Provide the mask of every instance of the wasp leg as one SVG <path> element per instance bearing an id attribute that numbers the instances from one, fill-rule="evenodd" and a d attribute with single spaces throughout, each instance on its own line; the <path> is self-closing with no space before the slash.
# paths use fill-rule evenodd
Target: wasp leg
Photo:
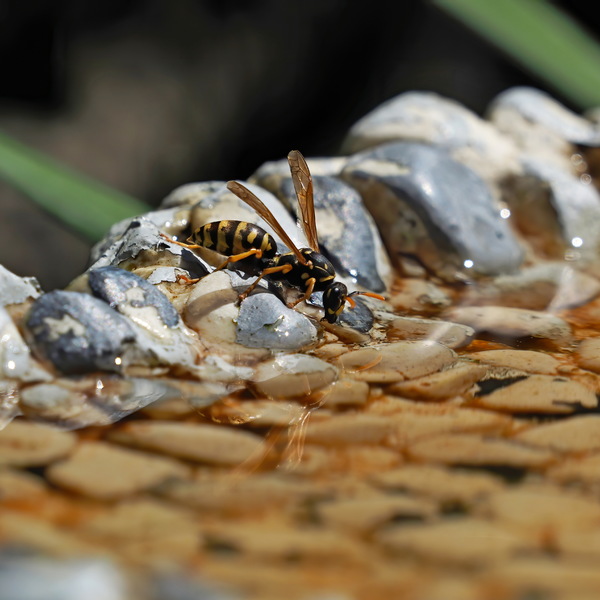
<path id="1" fill-rule="evenodd" d="M 311 278 L 307 280 L 307 287 L 305 292 L 303 296 L 299 299 L 292 303 L 288 305 L 291 309 L 303 301 L 308 299 L 313 292 L 316 281 L 315 277 L 311 277 Z"/>
<path id="2" fill-rule="evenodd" d="M 263 277 L 278 272 L 287 273 L 293 269 L 291 263 L 282 265 L 271 267 L 264 269 L 254 282 L 241 294 L 239 295 L 238 300 L 240 302 L 244 300 L 256 287 Z"/>
<path id="3" fill-rule="evenodd" d="M 166 235 L 160 232 L 160 236 L 169 242 L 183 247 L 189 249 L 195 249 L 203 247 L 197 244 L 190 244 L 174 240 Z"/>
<path id="4" fill-rule="evenodd" d="M 194 284 L 198 282 L 202 278 L 190 278 L 185 275 L 181 274 L 177 274 L 177 281 L 187 285 Z"/>
<path id="5" fill-rule="evenodd" d="M 217 267 L 214 271 L 218 271 L 226 268 L 229 263 L 236 262 L 243 260 L 254 255 L 257 259 L 262 257 L 262 249 L 250 248 L 248 251 L 228 257 L 227 260 Z"/>

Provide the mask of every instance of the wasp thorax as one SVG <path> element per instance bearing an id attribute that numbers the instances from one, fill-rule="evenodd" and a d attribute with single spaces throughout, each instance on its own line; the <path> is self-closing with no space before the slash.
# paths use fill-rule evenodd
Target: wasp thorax
<path id="1" fill-rule="evenodd" d="M 313 250 L 304 247 L 301 252 L 308 262 L 309 266 L 302 266 L 303 272 L 303 278 L 315 278 L 314 290 L 317 291 L 325 290 L 332 283 L 336 276 L 334 268 L 331 262 L 323 255 Z"/>

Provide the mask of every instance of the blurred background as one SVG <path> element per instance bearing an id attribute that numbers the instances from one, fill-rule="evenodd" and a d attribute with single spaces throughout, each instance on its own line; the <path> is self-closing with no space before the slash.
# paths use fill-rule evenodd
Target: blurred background
<path id="1" fill-rule="evenodd" d="M 498 92 L 515 85 L 531 85 L 545 89 L 575 111 L 579 108 L 435 4 L 424 0 L 394 2 L 327 0 L 280 1 L 276 0 L 105 0 L 101 3 L 34 0 L 0 0 L 0 130 L 85 174 L 154 206 L 174 187 L 192 181 L 248 177 L 263 161 L 282 158 L 294 147 L 308 156 L 336 154 L 347 129 L 359 118 L 385 100 L 407 90 L 430 90 L 459 101 L 480 115 Z M 55 221 L 24 196 L 0 182 L 0 263 L 20 275 L 35 275 L 46 290 L 64 286 L 86 267 L 90 243 Z M 595 3 L 571 1 L 554 3 L 593 33 L 599 28 Z"/>

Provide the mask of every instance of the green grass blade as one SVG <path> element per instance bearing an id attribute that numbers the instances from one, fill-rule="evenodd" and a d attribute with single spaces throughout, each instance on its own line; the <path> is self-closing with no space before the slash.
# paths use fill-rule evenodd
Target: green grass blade
<path id="1" fill-rule="evenodd" d="M 451 14 L 504 51 L 532 73 L 546 82 L 580 109 L 584 109 L 600 105 L 600 44 L 566 13 L 545 0 L 431 0 L 434 4 Z"/>
<path id="2" fill-rule="evenodd" d="M 92 242 L 99 240 L 112 224 L 122 219 L 146 212 L 151 208 L 138 200 L 75 172 L 9 137 L 0 132 L 0 177 L 33 200 L 75 232 Z"/>

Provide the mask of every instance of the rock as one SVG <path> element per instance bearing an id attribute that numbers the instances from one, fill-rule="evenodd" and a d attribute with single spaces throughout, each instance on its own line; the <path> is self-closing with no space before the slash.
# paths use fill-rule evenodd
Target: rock
<path id="1" fill-rule="evenodd" d="M 239 429 L 227 427 L 217 427 L 206 424 L 167 422 L 154 421 L 150 422 L 137 421 L 126 424 L 109 435 L 110 439 L 126 445 L 160 452 L 188 460 L 223 465 L 233 465 L 260 460 L 266 451 L 264 441 L 260 436 Z"/>
<path id="2" fill-rule="evenodd" d="M 464 325 L 445 321 L 437 320 L 424 319 L 412 317 L 397 317 L 389 323 L 387 332 L 388 338 L 394 340 L 402 339 L 413 340 L 428 340 L 437 342 L 450 348 L 458 348 L 469 345 L 475 333 L 472 328 Z"/>
<path id="3" fill-rule="evenodd" d="M 15 420 L 3 429 L 0 433 L 0 465 L 27 467 L 36 467 L 48 465 L 54 461 L 68 456 L 72 451 L 76 442 L 76 437 L 71 433 L 62 431 L 46 426 L 19 420 Z"/>
<path id="4" fill-rule="evenodd" d="M 226 182 L 222 181 L 209 181 L 205 182 L 199 182 L 186 184 L 178 187 L 165 197 L 160 204 L 161 208 L 186 207 L 190 207 L 207 197 L 224 190 L 226 186 Z"/>
<path id="5" fill-rule="evenodd" d="M 398 142 L 352 156 L 343 172 L 343 178 L 358 189 L 381 231 L 382 237 L 393 261 L 402 266 L 407 258 L 447 280 L 471 278 L 475 274 L 496 275 L 515 271 L 522 262 L 523 252 L 505 220 L 501 217 L 490 189 L 473 171 L 451 159 L 444 150 L 416 143 Z"/>
<path id="6" fill-rule="evenodd" d="M 236 342 L 245 346 L 255 348 L 267 348 L 273 350 L 280 350 L 295 351 L 307 346 L 312 345 L 317 341 L 317 330 L 307 317 L 295 310 L 288 308 L 276 296 L 266 293 L 251 295 L 242 302 L 237 320 Z"/>
<path id="7" fill-rule="evenodd" d="M 29 299 L 33 299 L 38 298 L 42 291 L 38 282 L 34 277 L 20 277 L 14 274 L 0 264 L 0 307 L 9 305 L 22 303 Z"/>
<path id="8" fill-rule="evenodd" d="M 592 371 L 596 373 L 600 373 L 600 337 L 591 337 L 580 342 L 577 348 L 576 356 L 577 364 L 582 368 Z"/>
<path id="9" fill-rule="evenodd" d="M 434 312 L 450 306 L 452 302 L 451 297 L 441 288 L 437 286 L 432 282 L 413 278 L 402 278 L 393 289 L 389 301 L 395 310 L 416 312 L 420 314 Z"/>
<path id="10" fill-rule="evenodd" d="M 50 465 L 46 473 L 48 479 L 55 485 L 91 498 L 106 500 L 118 499 L 150 489 L 171 478 L 184 477 L 189 473 L 187 467 L 171 459 L 122 448 L 103 442 L 81 442 L 67 460 Z"/>
<path id="11" fill-rule="evenodd" d="M 373 346 L 351 351 L 340 356 L 335 362 L 343 369 L 351 373 L 353 378 L 373 383 L 390 383 L 407 379 L 412 379 L 430 374 L 450 365 L 456 360 L 454 352 L 448 348 L 436 342 L 424 341 L 402 341 L 378 346 Z"/>
<path id="12" fill-rule="evenodd" d="M 553 314 L 516 308 L 496 306 L 484 306 L 480 307 L 456 307 L 445 312 L 443 316 L 450 320 L 470 326 L 479 334 L 484 333 L 495 339 L 504 340 L 517 340 L 523 338 L 532 338 L 549 341 L 558 346 L 568 344 L 571 339 L 571 330 L 567 322 Z"/>
<path id="13" fill-rule="evenodd" d="M 307 396 L 333 383 L 338 378 L 338 370 L 332 365 L 312 356 L 301 354 L 290 354 L 277 356 L 260 364 L 256 370 L 252 386 L 260 393 L 272 398 L 290 398 Z"/>
<path id="14" fill-rule="evenodd" d="M 469 355 L 472 359 L 486 364 L 513 370 L 517 370 L 529 373 L 535 373 L 549 375 L 557 374 L 560 362 L 551 355 L 540 352 L 525 350 L 499 349 L 497 350 L 491 350 L 475 352 Z"/>
<path id="15" fill-rule="evenodd" d="M 582 415 L 547 423 L 543 423 L 526 429 L 516 434 L 515 439 L 532 446 L 549 449 L 565 453 L 579 453 L 600 451 L 600 438 L 598 434 L 600 427 L 600 415 Z"/>
<path id="16" fill-rule="evenodd" d="M 129 352 L 135 341 L 135 332 L 127 320 L 103 302 L 86 294 L 64 291 L 52 291 L 38 298 L 30 311 L 26 324 L 33 337 L 35 348 L 39 354 L 52 363 L 58 370 L 69 374 L 103 370 L 120 372 L 127 363 Z"/>

